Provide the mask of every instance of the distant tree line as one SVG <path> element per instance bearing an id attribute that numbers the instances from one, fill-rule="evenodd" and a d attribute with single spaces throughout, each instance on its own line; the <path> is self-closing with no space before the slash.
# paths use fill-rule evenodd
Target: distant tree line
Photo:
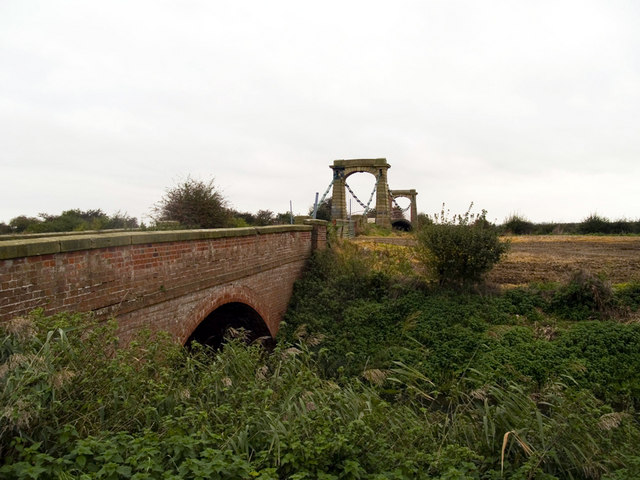
<path id="1" fill-rule="evenodd" d="M 100 209 L 88 210 L 73 209 L 64 211 L 58 215 L 42 213 L 35 217 L 30 217 L 23 215 L 11 219 L 9 223 L 0 223 L 0 234 L 23 233 L 37 233 L 60 232 L 92 230 L 123 229 L 139 228 L 138 219 L 119 212 L 112 215 L 108 215 Z"/>
<path id="2" fill-rule="evenodd" d="M 122 229 L 180 229 L 261 226 L 287 224 L 291 222 L 290 212 L 278 213 L 263 208 L 255 213 L 237 211 L 229 206 L 226 200 L 212 181 L 202 181 L 188 177 L 185 181 L 167 189 L 161 200 L 153 206 L 151 216 L 153 223 L 149 226 L 138 223 L 137 219 L 119 212 L 109 216 L 100 209 L 88 210 L 73 209 L 64 211 L 59 215 L 41 213 L 36 218 L 23 215 L 13 218 L 8 224 L 0 222 L 0 234 L 61 232 L 95 230 Z"/>
<path id="3" fill-rule="evenodd" d="M 520 215 L 516 214 L 510 215 L 499 228 L 503 234 L 522 235 L 576 234 L 640 234 L 640 220 L 632 220 L 624 219 L 612 220 L 594 213 L 593 213 L 580 222 L 570 223 L 557 223 L 553 222 L 535 223 Z"/>

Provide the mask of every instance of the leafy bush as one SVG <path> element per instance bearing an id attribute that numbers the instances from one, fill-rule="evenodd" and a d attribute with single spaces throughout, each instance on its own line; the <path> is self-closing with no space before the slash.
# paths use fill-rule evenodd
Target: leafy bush
<path id="1" fill-rule="evenodd" d="M 578 232 L 583 234 L 602 233 L 609 233 L 610 223 L 608 219 L 604 217 L 602 217 L 595 213 L 593 213 L 586 218 L 579 224 L 578 228 Z"/>
<path id="2" fill-rule="evenodd" d="M 417 254 L 423 265 L 433 278 L 441 285 L 456 286 L 473 284 L 479 282 L 485 273 L 489 271 L 507 251 L 508 244 L 500 241 L 497 230 L 486 220 L 486 211 L 476 214 L 470 214 L 471 206 L 464 215 L 454 215 L 451 219 L 444 211 L 444 205 L 441 214 L 434 216 L 434 222 L 423 226 L 417 234 Z"/>
<path id="3" fill-rule="evenodd" d="M 616 285 L 614 289 L 614 293 L 618 308 L 630 311 L 637 311 L 640 307 L 640 282 L 630 282 L 628 283 Z"/>
<path id="4" fill-rule="evenodd" d="M 222 194 L 217 190 L 212 179 L 207 182 L 188 177 L 185 181 L 171 188 L 167 189 L 164 196 L 154 208 L 154 221 L 176 221 L 186 228 L 210 228 L 225 227 L 231 225 L 231 213 Z"/>
<path id="5" fill-rule="evenodd" d="M 584 270 L 579 270 L 572 274 L 567 284 L 561 287 L 554 293 L 547 310 L 561 316 L 566 319 L 577 320 L 582 320 L 590 318 L 598 318 L 609 312 L 613 308 L 614 302 L 613 290 L 611 284 L 601 277 Z"/>
<path id="6" fill-rule="evenodd" d="M 502 225 L 502 229 L 507 233 L 515 235 L 528 235 L 534 233 L 536 226 L 531 222 L 525 218 L 518 215 L 514 213 L 507 218 Z"/>
<path id="7" fill-rule="evenodd" d="M 39 218 L 21 216 L 13 218 L 10 223 L 11 230 L 15 233 L 38 233 L 59 232 L 114 229 L 138 228 L 138 224 L 137 219 L 121 212 L 117 212 L 111 216 L 98 209 L 84 211 L 77 209 L 63 211 L 60 215 L 54 215 L 43 213 L 39 214 Z"/>
<path id="8" fill-rule="evenodd" d="M 577 226 L 578 233 L 587 234 L 627 234 L 640 233 L 640 221 L 634 221 L 623 219 L 612 221 L 595 213 L 592 213 Z"/>
<path id="9" fill-rule="evenodd" d="M 328 197 L 318 204 L 315 218 L 322 220 L 331 221 L 332 197 Z M 313 216 L 314 210 L 314 206 L 311 206 L 309 210 L 309 216 Z"/>

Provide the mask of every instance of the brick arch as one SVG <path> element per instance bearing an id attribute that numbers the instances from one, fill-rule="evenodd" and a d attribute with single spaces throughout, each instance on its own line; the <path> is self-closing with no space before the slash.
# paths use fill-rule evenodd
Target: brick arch
<path id="1" fill-rule="evenodd" d="M 270 316 L 269 310 L 257 293 L 247 286 L 231 285 L 223 288 L 224 291 L 220 292 L 215 291 L 196 306 L 189 315 L 187 320 L 183 324 L 183 328 L 179 335 L 179 341 L 184 345 L 190 336 L 203 321 L 213 312 L 224 305 L 231 303 L 241 303 L 253 309 L 261 317 L 272 337 L 275 337 L 278 327 Z"/>
<path id="2" fill-rule="evenodd" d="M 326 247 L 326 223 L 317 219 L 307 225 L 291 225 L 225 229 L 147 232 L 134 231 L 62 235 L 58 234 L 35 238 L 0 241 L 0 323 L 42 307 L 47 316 L 62 311 L 91 312 L 98 321 L 114 317 L 119 325 L 117 333 L 123 344 L 131 340 L 141 329 L 169 332 L 177 342 L 184 342 L 203 319 L 220 306 L 227 303 L 250 307 L 255 314 L 254 321 L 265 325 L 263 334 L 275 335 L 287 309 L 294 283 L 302 274 L 306 262 L 314 250 Z"/>

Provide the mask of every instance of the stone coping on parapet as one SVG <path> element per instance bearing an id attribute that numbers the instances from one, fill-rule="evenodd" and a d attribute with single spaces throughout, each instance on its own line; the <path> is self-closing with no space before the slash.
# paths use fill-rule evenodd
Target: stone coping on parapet
<path id="1" fill-rule="evenodd" d="M 306 225 L 279 225 L 255 227 L 187 230 L 157 231 L 129 231 L 113 233 L 85 234 L 69 234 L 52 237 L 0 241 L 0 260 L 52 254 L 111 247 L 156 243 L 210 239 L 302 231 L 312 231 L 314 223 Z"/>
<path id="2" fill-rule="evenodd" d="M 120 229 L 94 230 L 68 231 L 66 232 L 53 232 L 31 233 L 24 233 L 2 234 L 0 236 L 0 242 L 11 240 L 25 240 L 41 238 L 46 238 L 70 236 L 89 235 L 94 235 L 107 233 L 132 232 L 142 231 L 139 229 L 128 229 L 122 228 Z"/>
<path id="3" fill-rule="evenodd" d="M 391 166 L 387 162 L 387 158 L 377 158 L 373 159 L 346 159 L 334 160 L 333 167 L 387 167 Z"/>
<path id="4" fill-rule="evenodd" d="M 328 225 L 329 222 L 325 220 L 317 219 L 305 219 L 304 221 L 304 225 L 315 225 L 324 226 Z"/>

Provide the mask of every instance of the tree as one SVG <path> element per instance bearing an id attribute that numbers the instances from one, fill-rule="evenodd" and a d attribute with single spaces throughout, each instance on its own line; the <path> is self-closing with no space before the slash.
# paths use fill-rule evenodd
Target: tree
<path id="1" fill-rule="evenodd" d="M 528 235 L 533 233 L 535 229 L 535 225 L 524 217 L 513 212 L 503 223 L 503 228 L 505 232 L 510 233 L 514 235 Z"/>
<path id="2" fill-rule="evenodd" d="M 275 220 L 275 216 L 273 212 L 269 210 L 258 210 L 255 216 L 257 226 L 265 226 L 274 224 Z"/>
<path id="3" fill-rule="evenodd" d="M 220 192 L 216 189 L 213 179 L 206 182 L 188 177 L 184 182 L 166 190 L 164 197 L 154 206 L 152 218 L 157 222 L 162 221 L 176 221 L 186 228 L 215 228 L 229 226 L 231 221 L 231 212 L 227 207 L 226 201 Z"/>
<path id="4" fill-rule="evenodd" d="M 417 253 L 421 262 L 440 285 L 456 286 L 469 285 L 480 281 L 485 273 L 489 271 L 508 250 L 508 243 L 500 241 L 497 229 L 486 219 L 486 210 L 479 214 L 470 214 L 471 208 L 463 215 L 455 215 L 451 219 L 445 211 L 444 206 L 440 215 L 435 214 L 431 224 L 423 224 L 417 235 Z"/>
<path id="5" fill-rule="evenodd" d="M 316 219 L 331 221 L 332 198 L 328 197 L 317 205 L 318 207 L 316 215 Z M 312 206 L 309 211 L 309 215 L 311 216 L 313 215 L 314 207 Z"/>
<path id="6" fill-rule="evenodd" d="M 10 220 L 9 225 L 15 233 L 22 233 L 26 231 L 30 227 L 34 225 L 40 224 L 42 222 L 40 219 L 33 217 L 28 217 L 24 215 L 21 215 Z"/>

